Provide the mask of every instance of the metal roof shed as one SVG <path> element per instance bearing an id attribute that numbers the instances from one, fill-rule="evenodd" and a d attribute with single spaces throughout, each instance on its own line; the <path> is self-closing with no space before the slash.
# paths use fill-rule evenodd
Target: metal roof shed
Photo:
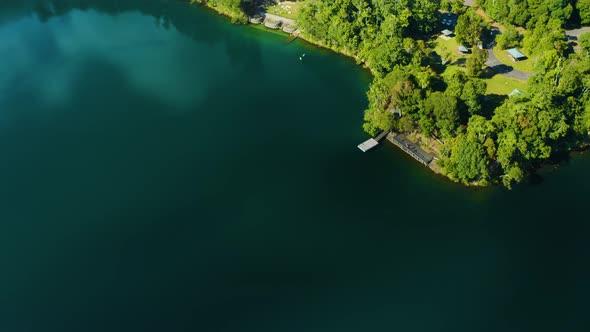
<path id="1" fill-rule="evenodd" d="M 518 89 L 514 89 L 509 95 L 509 97 L 518 96 L 523 96 L 526 94 Z"/>
<path id="2" fill-rule="evenodd" d="M 507 51 L 513 59 L 515 61 L 526 59 L 526 56 L 517 49 L 515 48 L 511 48 L 513 49 L 508 49 Z"/>
<path id="3" fill-rule="evenodd" d="M 445 29 L 441 31 L 442 34 L 448 37 L 449 36 L 453 34 L 453 32 L 447 29 Z"/>

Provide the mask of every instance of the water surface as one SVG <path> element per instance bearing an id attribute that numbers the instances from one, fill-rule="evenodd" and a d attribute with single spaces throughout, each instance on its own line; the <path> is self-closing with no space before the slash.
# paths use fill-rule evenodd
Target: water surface
<path id="1" fill-rule="evenodd" d="M 363 140 L 362 117 L 370 77 L 351 61 L 299 42 L 284 44 L 284 36 L 235 25 L 205 10 L 176 1 L 29 1 L 3 1 L 0 11 L 0 331 L 70 332 L 81 331 L 388 331 L 419 332 L 448 331 L 588 331 L 590 286 L 587 202 L 590 195 L 589 155 L 576 156 L 555 172 L 545 171 L 539 183 L 520 186 L 510 192 L 500 188 L 480 190 L 463 188 L 433 174 L 387 143 L 364 155 L 355 146 Z"/>

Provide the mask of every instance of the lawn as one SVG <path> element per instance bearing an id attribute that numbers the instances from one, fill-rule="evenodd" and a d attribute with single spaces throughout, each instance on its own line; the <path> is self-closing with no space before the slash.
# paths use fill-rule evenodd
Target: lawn
<path id="1" fill-rule="evenodd" d="M 486 94 L 508 95 L 510 93 L 515 89 L 517 89 L 523 92 L 526 92 L 527 86 L 527 82 L 511 78 L 510 78 L 497 74 L 491 78 L 485 80 L 487 84 L 487 89 Z"/>
<path id="2" fill-rule="evenodd" d="M 441 37 L 436 38 L 434 50 L 437 54 L 441 55 L 445 48 L 450 51 L 452 59 L 450 63 L 455 63 L 458 59 L 463 58 L 467 58 L 470 54 L 465 55 L 458 51 L 458 44 L 455 37 L 446 40 Z"/>
<path id="3" fill-rule="evenodd" d="M 276 15 L 284 17 L 291 19 L 296 19 L 299 13 L 299 11 L 304 2 L 300 1 L 299 2 L 291 1 L 285 1 L 271 6 L 267 6 L 265 9 L 267 13 Z"/>
<path id="4" fill-rule="evenodd" d="M 503 50 L 496 45 L 493 50 L 494 54 L 498 59 L 498 60 L 504 64 L 512 67 L 517 70 L 531 73 L 535 70 L 533 68 L 534 66 L 534 60 L 529 58 L 525 60 L 514 62 L 506 50 Z"/>
<path id="5" fill-rule="evenodd" d="M 506 77 L 499 74 L 495 74 L 494 76 L 488 79 L 483 79 L 487 84 L 486 94 L 489 95 L 495 94 L 496 95 L 507 95 L 515 89 L 526 92 L 527 86 L 527 82 L 511 78 Z M 455 72 L 460 70 L 464 72 L 464 69 L 460 67 L 455 65 L 450 65 L 452 66 L 447 66 L 442 76 L 446 78 L 451 76 Z"/>

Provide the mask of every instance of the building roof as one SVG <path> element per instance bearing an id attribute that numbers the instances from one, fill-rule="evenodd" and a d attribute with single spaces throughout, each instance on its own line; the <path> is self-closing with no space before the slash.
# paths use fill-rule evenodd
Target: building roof
<path id="1" fill-rule="evenodd" d="M 525 95 L 525 93 L 517 89 L 515 89 L 508 95 L 511 97 L 516 95 L 521 96 Z"/>
<path id="2" fill-rule="evenodd" d="M 518 59 L 526 58 L 526 56 L 517 49 L 515 48 L 511 48 L 513 49 L 508 49 L 507 51 L 513 58 Z"/>
<path id="3" fill-rule="evenodd" d="M 468 53 L 469 51 L 469 49 L 463 45 L 459 45 L 458 48 L 459 51 L 464 53 Z"/>
<path id="4" fill-rule="evenodd" d="M 453 32 L 447 29 L 445 29 L 440 32 L 446 36 L 449 36 L 453 34 Z"/>

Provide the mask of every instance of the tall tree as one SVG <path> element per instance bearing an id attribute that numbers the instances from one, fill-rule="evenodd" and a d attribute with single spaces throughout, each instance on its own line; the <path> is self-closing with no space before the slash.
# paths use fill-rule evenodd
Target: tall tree
<path id="1" fill-rule="evenodd" d="M 480 41 L 483 30 L 484 23 L 482 18 L 472 9 L 470 8 L 464 14 L 459 16 L 455 30 L 457 42 L 472 45 L 476 45 L 478 41 Z"/>
<path id="2" fill-rule="evenodd" d="M 447 95 L 442 92 L 437 91 L 430 94 L 424 101 L 423 106 L 425 114 L 434 115 L 436 126 L 445 137 L 451 137 L 454 135 L 455 131 L 459 124 L 460 119 L 457 104 L 457 98 L 453 96 Z"/>
<path id="3" fill-rule="evenodd" d="M 486 152 L 484 145 L 477 141 L 468 139 L 465 134 L 461 134 L 449 142 L 450 148 L 449 155 L 443 159 L 443 167 L 449 176 L 453 179 L 461 182 L 467 184 L 474 181 L 480 181 L 487 182 L 489 178 L 489 173 L 488 169 L 490 164 L 490 160 Z"/>
<path id="4" fill-rule="evenodd" d="M 520 41 L 521 37 L 517 29 L 512 25 L 508 24 L 505 30 L 501 34 L 496 37 L 496 42 L 499 47 L 503 49 L 513 48 L 519 46 Z"/>
<path id="5" fill-rule="evenodd" d="M 590 0 L 577 0 L 576 5 L 581 21 L 582 24 L 585 25 L 590 24 Z"/>
<path id="6" fill-rule="evenodd" d="M 466 65 L 467 71 L 467 75 L 473 77 L 479 77 L 483 73 L 483 69 L 488 58 L 488 50 L 482 50 L 477 47 L 473 49 L 473 53 L 467 60 Z"/>

